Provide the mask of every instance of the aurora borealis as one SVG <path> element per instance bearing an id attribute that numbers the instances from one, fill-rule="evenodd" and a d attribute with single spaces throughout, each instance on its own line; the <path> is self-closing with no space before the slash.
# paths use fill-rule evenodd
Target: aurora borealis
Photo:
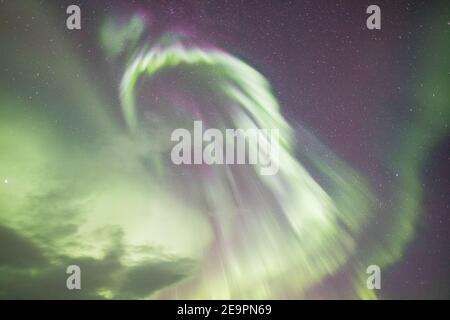
<path id="1" fill-rule="evenodd" d="M 410 1 L 394 3 L 381 0 L 382 30 L 365 30 L 366 4 L 347 1 L 254 1 L 242 2 L 76 1 L 82 12 L 82 30 L 66 30 L 66 6 L 76 2 L 26 1 L 0 1 L 0 298 L 115 299 L 337 299 L 450 298 L 449 208 L 450 30 L 449 3 Z M 273 176 L 259 175 L 257 165 L 174 165 L 170 160 L 171 132 L 178 128 L 189 128 L 199 119 L 210 128 L 280 129 L 279 172 Z M 82 290 L 66 289 L 66 266 L 79 265 L 82 273 Z M 382 290 L 371 290 L 366 287 L 368 265 L 380 266 Z"/>

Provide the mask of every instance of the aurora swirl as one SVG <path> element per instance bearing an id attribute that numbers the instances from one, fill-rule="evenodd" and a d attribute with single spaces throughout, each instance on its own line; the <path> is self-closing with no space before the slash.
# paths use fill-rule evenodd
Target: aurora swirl
<path id="1" fill-rule="evenodd" d="M 288 114 L 305 103 L 300 95 L 292 100 L 285 99 L 274 88 L 278 86 L 249 55 L 241 58 L 242 51 L 216 44 L 211 37 L 203 37 L 184 29 L 156 28 L 151 13 L 165 8 L 130 8 L 127 14 L 107 10 L 85 26 L 86 38 L 77 46 L 77 35 L 57 26 L 61 15 L 52 5 L 6 3 L 0 15 L 3 22 L 20 15 L 20 20 L 49 22 L 14 34 L 14 38 L 6 40 L 0 59 L 4 74 L 0 79 L 0 219 L 0 298 L 45 297 L 71 298 L 180 299 L 232 299 L 389 298 L 389 292 L 371 290 L 366 287 L 367 267 L 374 264 L 387 273 L 404 258 L 425 215 L 422 204 L 425 194 L 421 173 L 434 149 L 448 134 L 448 78 L 435 69 L 435 60 L 448 67 L 448 31 L 434 37 L 426 34 L 426 43 L 435 49 L 436 57 L 425 57 L 416 67 L 424 74 L 414 99 L 421 106 L 394 137 L 393 146 L 385 149 L 381 135 L 376 142 L 388 155 L 382 162 L 397 178 L 395 182 L 369 174 L 363 165 L 357 165 L 335 150 L 335 146 L 322 142 L 320 133 L 299 114 Z M 274 176 L 262 176 L 250 165 L 203 166 L 177 166 L 170 162 L 170 133 L 177 128 L 189 128 L 196 119 L 213 128 L 280 129 L 279 172 Z M 79 264 L 83 274 L 83 291 L 68 292 L 65 287 L 65 266 Z M 433 9 L 436 19 L 433 25 L 438 29 L 446 18 Z M 6 24 L 2 36 L 20 22 Z"/>

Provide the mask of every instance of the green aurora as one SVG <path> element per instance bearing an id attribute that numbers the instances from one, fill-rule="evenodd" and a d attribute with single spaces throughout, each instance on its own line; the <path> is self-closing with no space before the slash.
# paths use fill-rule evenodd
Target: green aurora
<path id="1" fill-rule="evenodd" d="M 421 212 L 422 187 L 420 174 L 428 155 L 444 136 L 448 136 L 449 102 L 450 39 L 448 30 L 429 37 L 430 55 L 419 65 L 424 85 L 417 92 L 417 101 L 423 106 L 400 137 L 390 159 L 401 177 L 396 187 L 395 204 L 385 221 L 386 229 L 371 238 L 378 212 L 375 204 L 378 197 L 365 175 L 341 160 L 309 133 L 294 126 L 284 115 L 267 79 L 247 62 L 219 49 L 198 45 L 176 34 L 169 34 L 142 45 L 139 40 L 145 24 L 136 16 L 120 27 L 110 16 L 98 29 L 100 52 L 122 67 L 110 69 L 114 90 L 107 91 L 96 80 L 103 75 L 92 73 L 84 60 L 73 53 L 72 44 L 64 29 L 54 28 L 56 15 L 49 14 L 36 4 L 2 4 L 0 19 L 21 15 L 21 19 L 48 22 L 9 37 L 13 29 L 1 28 L 0 70 L 6 70 L 0 78 L 0 299 L 21 298 L 98 299 L 102 298 L 149 299 L 268 299 L 315 298 L 313 291 L 331 277 L 341 274 L 348 281 L 345 290 L 331 286 L 319 290 L 324 298 L 385 298 L 366 288 L 366 267 L 376 263 L 383 270 L 399 261 L 414 235 Z M 176 127 L 189 127 L 193 119 L 192 104 L 207 123 L 216 128 L 279 128 L 281 132 L 280 172 L 274 177 L 259 176 L 255 167 L 219 167 L 184 172 L 169 162 L 170 132 Z M 80 265 L 82 272 L 82 291 L 66 290 L 66 267 L 71 264 Z M 299 149 L 299 135 L 313 147 L 306 153 Z M 158 92 L 163 98 L 146 103 L 146 94 Z M 179 92 L 163 86 L 168 80 Z M 436 29 L 445 20 L 435 19 Z"/>

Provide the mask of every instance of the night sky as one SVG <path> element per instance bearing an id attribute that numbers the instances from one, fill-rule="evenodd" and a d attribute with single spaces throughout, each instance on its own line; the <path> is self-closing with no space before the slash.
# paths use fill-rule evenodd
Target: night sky
<path id="1" fill-rule="evenodd" d="M 0 299 L 30 298 L 93 299 L 111 298 L 292 299 L 450 299 L 450 2 L 444 1 L 24 1 L 0 0 Z M 191 128 L 193 120 L 201 119 L 211 127 L 226 128 L 240 127 L 237 119 L 249 113 L 256 122 L 270 125 L 279 124 L 286 139 L 285 161 L 280 161 L 280 175 L 266 182 L 249 167 L 177 167 L 170 163 L 170 131 L 179 127 Z M 72 263 L 81 266 L 83 290 L 71 291 L 66 288 L 66 267 Z M 81 6 L 82 30 L 66 30 L 66 7 L 72 3 Z M 381 7 L 381 30 L 366 29 L 366 8 L 373 3 Z M 380 265 L 382 289 L 373 291 L 366 289 L 367 265 Z M 163 62 L 153 74 L 151 57 L 157 51 Z M 254 100 L 255 109 L 249 112 L 237 93 Z M 263 121 L 266 107 L 274 112 L 273 118 Z"/>

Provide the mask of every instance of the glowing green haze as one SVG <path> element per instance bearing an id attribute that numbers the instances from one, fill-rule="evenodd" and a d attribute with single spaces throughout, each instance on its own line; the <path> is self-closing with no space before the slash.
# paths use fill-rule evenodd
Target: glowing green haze
<path id="1" fill-rule="evenodd" d="M 448 118 L 448 89 L 439 83 L 449 84 L 432 62 L 423 69 L 429 79 L 419 94 L 427 108 L 411 123 L 392 160 L 400 173 L 399 184 L 393 187 L 397 209 L 387 214 L 384 229 L 377 225 L 377 198 L 364 176 L 339 159 L 311 133 L 287 119 L 267 79 L 244 60 L 217 48 L 200 45 L 186 36 L 171 32 L 156 40 L 145 40 L 145 21 L 137 16 L 119 25 L 111 15 L 92 34 L 100 36 L 99 46 L 104 51 L 91 49 L 93 58 L 84 59 L 75 34 L 50 26 L 59 25 L 51 8 L 14 2 L 0 11 L 2 21 L 19 15 L 25 20 L 47 21 L 37 28 L 17 32 L 12 26 L 1 30 L 0 123 L 0 298 L 55 298 L 222 299 L 379 298 L 366 285 L 366 268 L 373 263 L 384 268 L 399 260 L 413 236 L 419 215 L 421 191 L 419 173 L 425 162 L 419 146 L 428 145 L 430 150 L 448 130 L 441 118 Z M 258 165 L 210 165 L 175 166 L 170 160 L 171 132 L 178 128 L 190 129 L 195 120 L 201 120 L 207 127 L 221 129 L 280 129 L 279 172 L 273 176 L 260 176 Z M 83 290 L 75 292 L 66 289 L 66 267 L 71 264 L 80 265 L 83 276 Z M 440 60 L 447 61 L 448 42 L 445 36 L 430 41 Z M 332 285 L 337 278 L 345 285 Z M 437 93 L 430 99 L 431 89 Z"/>

